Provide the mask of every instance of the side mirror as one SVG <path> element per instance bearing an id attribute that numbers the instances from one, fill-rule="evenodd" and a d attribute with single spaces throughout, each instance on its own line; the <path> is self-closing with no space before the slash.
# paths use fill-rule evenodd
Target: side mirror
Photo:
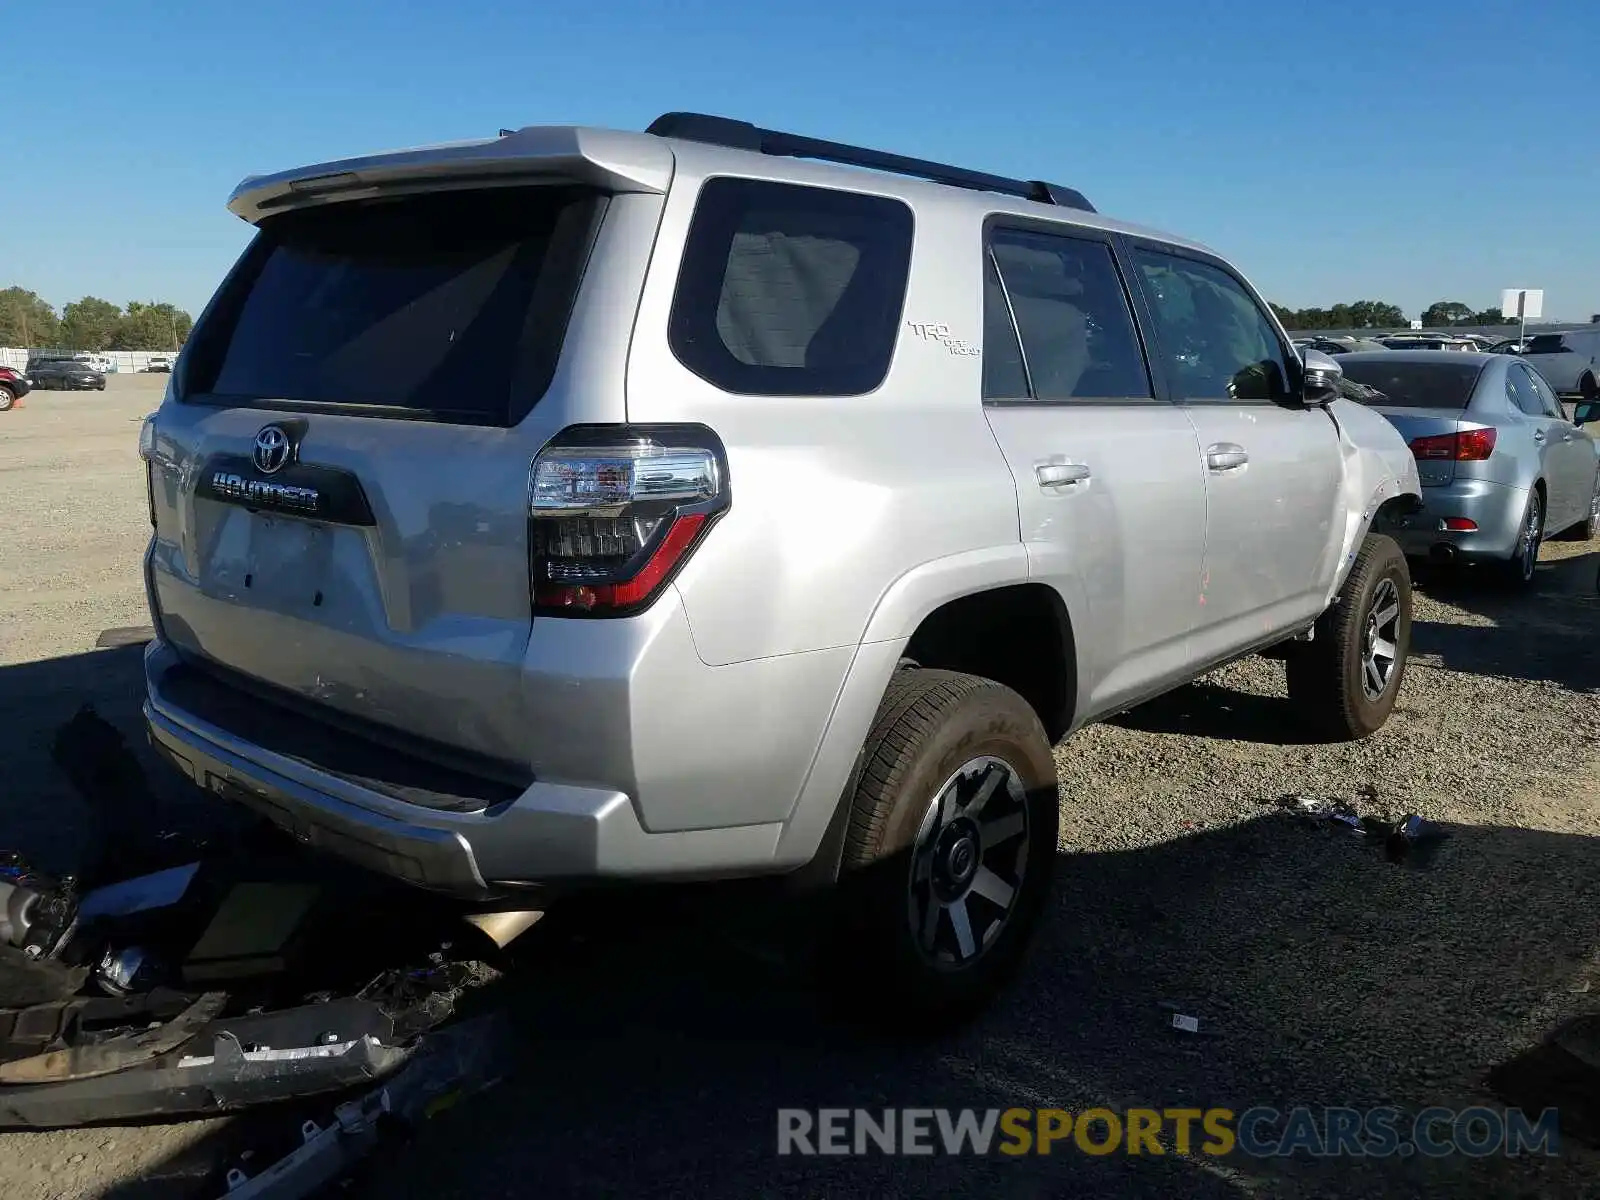
<path id="1" fill-rule="evenodd" d="M 1303 351 L 1302 400 L 1308 406 L 1324 406 L 1339 398 L 1341 394 L 1339 386 L 1343 376 L 1342 368 L 1333 357 L 1313 349 Z"/>
<path id="2" fill-rule="evenodd" d="M 1600 400 L 1581 400 L 1574 406 L 1574 424 L 1580 427 L 1591 422 L 1600 421 Z"/>

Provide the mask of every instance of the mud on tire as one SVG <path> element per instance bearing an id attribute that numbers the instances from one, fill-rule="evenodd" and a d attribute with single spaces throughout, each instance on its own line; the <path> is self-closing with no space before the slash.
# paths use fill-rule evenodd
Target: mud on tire
<path id="1" fill-rule="evenodd" d="M 1003 984 L 1019 960 L 1046 899 L 1056 848 L 1059 796 L 1050 742 L 1035 712 L 1014 690 L 987 679 L 941 670 L 908 669 L 895 672 L 866 741 L 850 808 L 835 905 L 831 951 L 824 959 L 830 980 L 853 1014 L 906 1031 L 924 1031 L 964 1019 L 977 1011 Z"/>
<path id="2" fill-rule="evenodd" d="M 1411 633 L 1412 587 L 1407 561 L 1394 539 L 1377 534 L 1366 536 L 1339 596 L 1317 622 L 1312 641 L 1296 644 L 1286 661 L 1289 699 L 1312 732 L 1328 741 L 1356 741 L 1377 731 L 1388 719 L 1403 683 Z"/>

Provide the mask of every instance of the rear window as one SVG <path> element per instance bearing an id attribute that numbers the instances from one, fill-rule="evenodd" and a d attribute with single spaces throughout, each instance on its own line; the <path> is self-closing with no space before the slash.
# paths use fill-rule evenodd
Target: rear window
<path id="1" fill-rule="evenodd" d="M 1438 361 L 1418 362 L 1376 360 L 1352 361 L 1348 356 L 1341 360 L 1345 378 L 1374 391 L 1370 398 L 1362 397 L 1366 403 L 1384 406 L 1464 410 L 1469 402 L 1482 366 L 1476 361 L 1461 361 L 1442 355 Z"/>
<path id="2" fill-rule="evenodd" d="M 1530 338 L 1524 354 L 1551 354 L 1564 352 L 1569 349 L 1560 335 L 1538 335 Z"/>
<path id="3" fill-rule="evenodd" d="M 684 366 L 723 391 L 744 394 L 787 395 L 858 395 L 877 389 L 887 373 L 899 326 L 912 247 L 913 219 L 908 207 L 895 200 L 829 189 L 728 177 L 709 180 L 701 190 L 686 243 L 669 324 L 670 347 Z"/>
<path id="4" fill-rule="evenodd" d="M 497 425 L 514 424 L 535 404 L 549 384 L 602 200 L 593 192 L 559 186 L 446 193 L 324 206 L 268 218 L 198 338 L 184 392 L 190 397 L 205 393 L 228 402 L 286 404 Z"/>

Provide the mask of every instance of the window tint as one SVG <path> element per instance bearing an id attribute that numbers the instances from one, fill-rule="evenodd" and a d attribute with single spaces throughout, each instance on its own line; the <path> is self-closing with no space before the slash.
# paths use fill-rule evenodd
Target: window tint
<path id="1" fill-rule="evenodd" d="M 188 389 L 240 398 L 411 410 L 449 420 L 512 424 L 541 396 L 554 369 L 596 210 L 593 192 L 545 187 L 443 193 L 362 203 L 344 203 L 284 213 L 265 222 L 215 320 L 197 333 L 199 349 Z"/>
<path id="2" fill-rule="evenodd" d="M 1525 414 L 1532 416 L 1545 416 L 1543 405 L 1526 370 L 1514 364 L 1507 372 L 1507 390 L 1512 403 Z"/>
<path id="3" fill-rule="evenodd" d="M 1532 385 L 1539 398 L 1544 415 L 1563 420 L 1567 419 L 1565 412 L 1558 398 L 1545 379 L 1536 371 L 1522 368 L 1528 374 Z"/>
<path id="4" fill-rule="evenodd" d="M 1432 361 L 1392 356 L 1389 352 L 1375 353 L 1357 358 L 1347 356 L 1341 362 L 1345 380 L 1373 391 L 1371 397 L 1351 396 L 1379 406 L 1464 410 L 1470 401 L 1482 367 L 1479 362 L 1442 354 Z"/>
<path id="5" fill-rule="evenodd" d="M 1133 253 L 1143 275 L 1155 318 L 1160 346 L 1175 398 L 1189 399 L 1276 400 L 1289 395 L 1289 379 L 1283 349 L 1276 332 L 1253 299 L 1233 277 L 1212 265 L 1138 247 Z"/>
<path id="6" fill-rule="evenodd" d="M 1530 338 L 1524 353 L 1531 354 L 1551 354 L 1564 352 L 1569 349 L 1561 335 L 1550 335 L 1536 335 Z"/>
<path id="7" fill-rule="evenodd" d="M 858 395 L 877 388 L 886 374 L 897 338 L 911 253 L 913 219 L 909 208 L 897 201 L 836 190 L 734 178 L 717 178 L 702 187 L 687 240 L 669 324 L 669 341 L 683 365 L 719 388 L 735 393 L 781 395 Z"/>
<path id="8" fill-rule="evenodd" d="M 1030 399 L 1027 376 L 1015 327 L 1004 289 L 992 256 L 985 254 L 984 337 L 982 349 L 983 361 L 983 395 L 985 399 Z"/>
<path id="9" fill-rule="evenodd" d="M 1152 397 L 1152 389 L 1124 289 L 1109 247 L 1100 241 L 998 228 L 991 236 L 990 254 L 1001 285 L 986 288 L 985 355 L 999 337 L 998 326 L 1013 314 L 1032 398 L 1054 401 Z M 1007 363 L 995 368 L 996 381 L 1015 391 L 1015 377 Z M 1006 393 L 989 391 L 990 369 L 986 364 L 986 394 L 992 398 Z"/>

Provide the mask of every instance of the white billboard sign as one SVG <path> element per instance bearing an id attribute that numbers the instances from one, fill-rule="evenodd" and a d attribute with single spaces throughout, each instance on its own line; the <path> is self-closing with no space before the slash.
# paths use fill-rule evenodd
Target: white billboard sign
<path id="1" fill-rule="evenodd" d="M 1542 317 L 1543 289 L 1505 289 L 1502 294 L 1501 311 L 1504 317 L 1526 320 L 1535 320 Z"/>

